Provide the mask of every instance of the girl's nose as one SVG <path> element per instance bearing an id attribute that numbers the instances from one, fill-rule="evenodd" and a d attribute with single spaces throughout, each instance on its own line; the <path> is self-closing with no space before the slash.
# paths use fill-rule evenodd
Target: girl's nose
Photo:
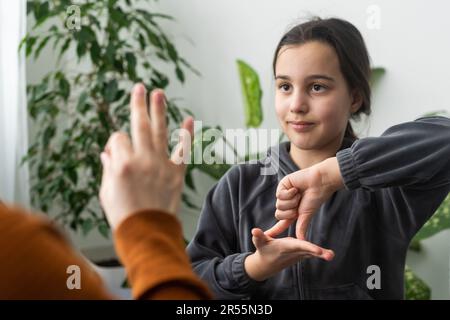
<path id="1" fill-rule="evenodd" d="M 309 109 L 308 104 L 304 95 L 300 93 L 301 94 L 296 94 L 292 96 L 292 100 L 290 106 L 290 112 L 295 113 L 307 113 Z"/>

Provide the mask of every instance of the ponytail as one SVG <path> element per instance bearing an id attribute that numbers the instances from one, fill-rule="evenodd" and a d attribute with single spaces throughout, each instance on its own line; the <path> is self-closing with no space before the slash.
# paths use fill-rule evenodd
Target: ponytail
<path id="1" fill-rule="evenodd" d="M 344 136 L 344 138 L 349 138 L 353 140 L 358 139 L 358 138 L 354 132 L 354 131 L 350 122 L 351 121 L 348 121 Z"/>

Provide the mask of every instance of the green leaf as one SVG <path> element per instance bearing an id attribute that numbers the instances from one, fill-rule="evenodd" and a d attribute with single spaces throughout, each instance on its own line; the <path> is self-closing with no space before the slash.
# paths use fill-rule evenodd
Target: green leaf
<path id="1" fill-rule="evenodd" d="M 175 69 L 178 80 L 182 83 L 184 83 L 185 79 L 185 77 L 183 71 L 177 66 L 176 65 L 176 69 Z"/>
<path id="2" fill-rule="evenodd" d="M 63 44 L 58 55 L 58 63 L 65 52 L 69 47 L 71 43 L 72 38 L 67 38 Z"/>
<path id="3" fill-rule="evenodd" d="M 61 75 L 60 79 L 59 77 L 59 86 L 60 92 L 64 99 L 67 100 L 70 95 L 70 84 L 67 80 L 64 75 Z"/>
<path id="4" fill-rule="evenodd" d="M 35 2 L 32 0 L 28 0 L 27 3 L 27 7 L 26 5 L 27 11 L 27 15 L 28 15 L 33 12 L 34 12 L 34 8 Z"/>
<path id="5" fill-rule="evenodd" d="M 422 250 L 422 246 L 420 242 L 421 241 L 417 241 L 413 239 L 414 240 L 410 243 L 409 248 L 411 250 L 416 252 L 420 252 Z"/>
<path id="6" fill-rule="evenodd" d="M 156 52 L 156 56 L 162 60 L 163 61 L 168 62 L 169 60 L 163 52 Z"/>
<path id="7" fill-rule="evenodd" d="M 201 73 L 190 65 L 185 59 L 180 57 L 179 61 L 190 70 L 195 74 L 198 76 L 201 76 Z"/>
<path id="8" fill-rule="evenodd" d="M 185 182 L 188 187 L 193 190 L 196 191 L 196 190 L 192 175 L 192 171 L 191 170 L 187 170 L 185 176 Z"/>
<path id="9" fill-rule="evenodd" d="M 246 122 L 246 126 L 255 128 L 259 127 L 263 119 L 261 102 L 262 96 L 262 91 L 261 89 L 258 75 L 255 70 L 243 61 L 241 60 L 237 60 L 238 69 L 241 83 L 241 88 L 244 101 Z"/>
<path id="10" fill-rule="evenodd" d="M 123 62 L 124 61 L 120 58 L 114 60 L 113 65 L 116 70 L 116 72 L 120 73 L 121 75 L 124 71 Z"/>
<path id="11" fill-rule="evenodd" d="M 445 110 L 437 110 L 439 111 L 428 112 L 430 113 L 425 113 L 425 114 L 421 116 L 423 117 L 440 116 L 444 116 L 446 117 L 450 116 L 449 112 Z"/>
<path id="12" fill-rule="evenodd" d="M 107 239 L 109 239 L 110 230 L 108 225 L 103 221 L 101 221 L 98 225 L 98 227 L 97 227 L 100 234 Z"/>
<path id="13" fill-rule="evenodd" d="M 450 195 L 449 193 L 434 214 L 424 225 L 415 236 L 412 241 L 414 242 L 418 242 L 424 239 L 431 237 L 440 232 L 446 229 L 450 229 Z"/>
<path id="14" fill-rule="evenodd" d="M 83 236 L 84 235 L 85 237 L 94 227 L 94 222 L 92 218 L 88 218 L 84 220 L 83 221 L 81 228 L 82 227 Z"/>
<path id="15" fill-rule="evenodd" d="M 77 110 L 83 114 L 86 112 L 85 108 L 87 99 L 88 97 L 88 93 L 85 91 L 83 91 L 80 96 L 78 100 L 77 106 Z"/>
<path id="16" fill-rule="evenodd" d="M 28 57 L 32 52 L 33 47 L 37 40 L 37 38 L 35 37 L 27 37 L 26 40 L 26 57 Z"/>
<path id="17" fill-rule="evenodd" d="M 404 276 L 405 284 L 405 298 L 408 300 L 427 300 L 431 299 L 431 290 L 428 285 L 426 285 L 424 281 L 415 274 L 412 271 L 408 266 L 405 266 L 405 272 Z"/>
<path id="18" fill-rule="evenodd" d="M 165 89 L 169 83 L 169 81 L 168 77 L 161 73 L 156 70 L 153 70 L 153 72 L 151 80 L 151 85 L 156 88 L 158 88 Z"/>
<path id="19" fill-rule="evenodd" d="M 113 79 L 108 82 L 106 86 L 103 94 L 106 101 L 110 103 L 116 100 L 116 96 L 118 91 L 118 85 L 117 80 Z"/>
<path id="20" fill-rule="evenodd" d="M 101 57 L 101 49 L 97 41 L 93 41 L 90 48 L 90 56 L 93 64 L 97 65 L 100 61 Z"/>
<path id="21" fill-rule="evenodd" d="M 114 62 L 115 54 L 116 53 L 114 45 L 110 42 L 109 42 L 106 48 L 106 53 L 105 55 L 107 60 L 111 65 Z"/>
<path id="22" fill-rule="evenodd" d="M 230 164 L 223 163 L 225 164 L 203 164 L 195 165 L 195 168 L 211 177 L 216 180 L 218 180 L 231 168 Z"/>
<path id="23" fill-rule="evenodd" d="M 135 17 L 134 20 L 140 27 L 140 28 L 144 30 L 150 43 L 154 46 L 161 49 L 164 49 L 164 47 L 161 41 L 157 35 L 141 20 L 140 19 Z M 144 47 L 145 49 L 145 44 Z"/>
<path id="24" fill-rule="evenodd" d="M 177 63 L 178 61 L 178 53 L 177 51 L 171 42 L 164 36 L 163 37 L 164 41 L 165 39 L 166 47 L 167 51 L 170 58 L 173 62 Z"/>
<path id="25" fill-rule="evenodd" d="M 146 44 L 144 36 L 140 33 L 138 35 L 138 41 L 140 45 L 141 50 L 145 50 Z"/>
<path id="26" fill-rule="evenodd" d="M 385 68 L 379 67 L 375 67 L 371 69 L 370 85 L 372 86 L 377 83 L 378 83 L 379 79 L 384 75 L 386 71 Z"/>
<path id="27" fill-rule="evenodd" d="M 127 71 L 130 78 L 133 79 L 136 77 L 136 58 L 134 54 L 130 52 L 128 52 L 125 54 L 125 58 L 127 62 Z"/>
<path id="28" fill-rule="evenodd" d="M 38 3 L 40 2 L 35 2 L 33 7 L 35 20 L 37 21 L 36 25 L 37 25 L 41 24 L 44 19 L 48 16 L 49 12 L 49 4 L 48 2 Z"/>
<path id="29" fill-rule="evenodd" d="M 191 201 L 187 195 L 183 193 L 182 196 L 182 202 L 188 207 L 192 209 L 199 210 L 201 209 Z"/>
<path id="30" fill-rule="evenodd" d="M 48 146 L 50 142 L 50 141 L 54 136 L 56 132 L 56 127 L 53 125 L 49 125 L 44 131 L 43 137 L 42 138 L 42 142 L 44 146 Z"/>
<path id="31" fill-rule="evenodd" d="M 119 27 L 117 30 L 120 30 L 120 28 L 125 27 L 126 27 L 129 25 L 129 21 L 124 13 L 121 9 L 120 7 L 110 7 L 109 9 L 110 19 L 116 23 L 117 23 Z"/>
<path id="32" fill-rule="evenodd" d="M 76 51 L 78 59 L 81 59 L 85 54 L 87 50 L 86 44 L 83 42 L 79 42 L 77 45 Z"/>
<path id="33" fill-rule="evenodd" d="M 80 31 L 76 32 L 75 35 L 78 41 L 85 43 L 97 42 L 96 41 L 96 36 L 94 32 L 91 28 L 86 26 L 82 26 Z"/>
<path id="34" fill-rule="evenodd" d="M 39 56 L 41 51 L 45 46 L 50 39 L 50 36 L 46 36 L 40 43 L 36 49 L 34 55 L 34 59 L 37 59 Z"/>
<path id="35" fill-rule="evenodd" d="M 66 169 L 65 172 L 70 180 L 73 184 L 75 186 L 77 185 L 78 179 L 78 175 L 75 167 L 70 167 Z"/>

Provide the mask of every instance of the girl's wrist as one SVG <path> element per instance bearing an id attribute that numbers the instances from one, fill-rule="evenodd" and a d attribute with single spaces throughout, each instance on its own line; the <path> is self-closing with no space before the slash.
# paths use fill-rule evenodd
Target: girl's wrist
<path id="1" fill-rule="evenodd" d="M 264 270 L 261 270 L 261 266 L 263 265 L 260 260 L 259 254 L 256 252 L 254 253 L 249 255 L 245 258 L 244 263 L 244 267 L 245 271 L 249 277 L 253 280 L 258 281 L 263 281 L 268 277 L 264 275 Z"/>
<path id="2" fill-rule="evenodd" d="M 318 164 L 318 169 L 322 177 L 323 185 L 327 187 L 332 193 L 345 187 L 343 179 L 340 170 L 338 162 L 336 157 L 332 157 L 323 161 Z"/>

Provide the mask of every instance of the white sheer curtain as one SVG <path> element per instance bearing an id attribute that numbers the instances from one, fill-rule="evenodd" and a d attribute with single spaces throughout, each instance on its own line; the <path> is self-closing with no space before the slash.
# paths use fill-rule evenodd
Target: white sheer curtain
<path id="1" fill-rule="evenodd" d="M 26 32 L 26 0 L 0 0 L 0 201 L 19 204 L 25 207 L 29 207 L 29 195 L 28 168 L 20 165 L 22 156 L 26 153 L 28 140 L 26 98 L 25 65 L 25 60 L 23 52 L 19 55 L 18 48 L 20 41 Z"/>

